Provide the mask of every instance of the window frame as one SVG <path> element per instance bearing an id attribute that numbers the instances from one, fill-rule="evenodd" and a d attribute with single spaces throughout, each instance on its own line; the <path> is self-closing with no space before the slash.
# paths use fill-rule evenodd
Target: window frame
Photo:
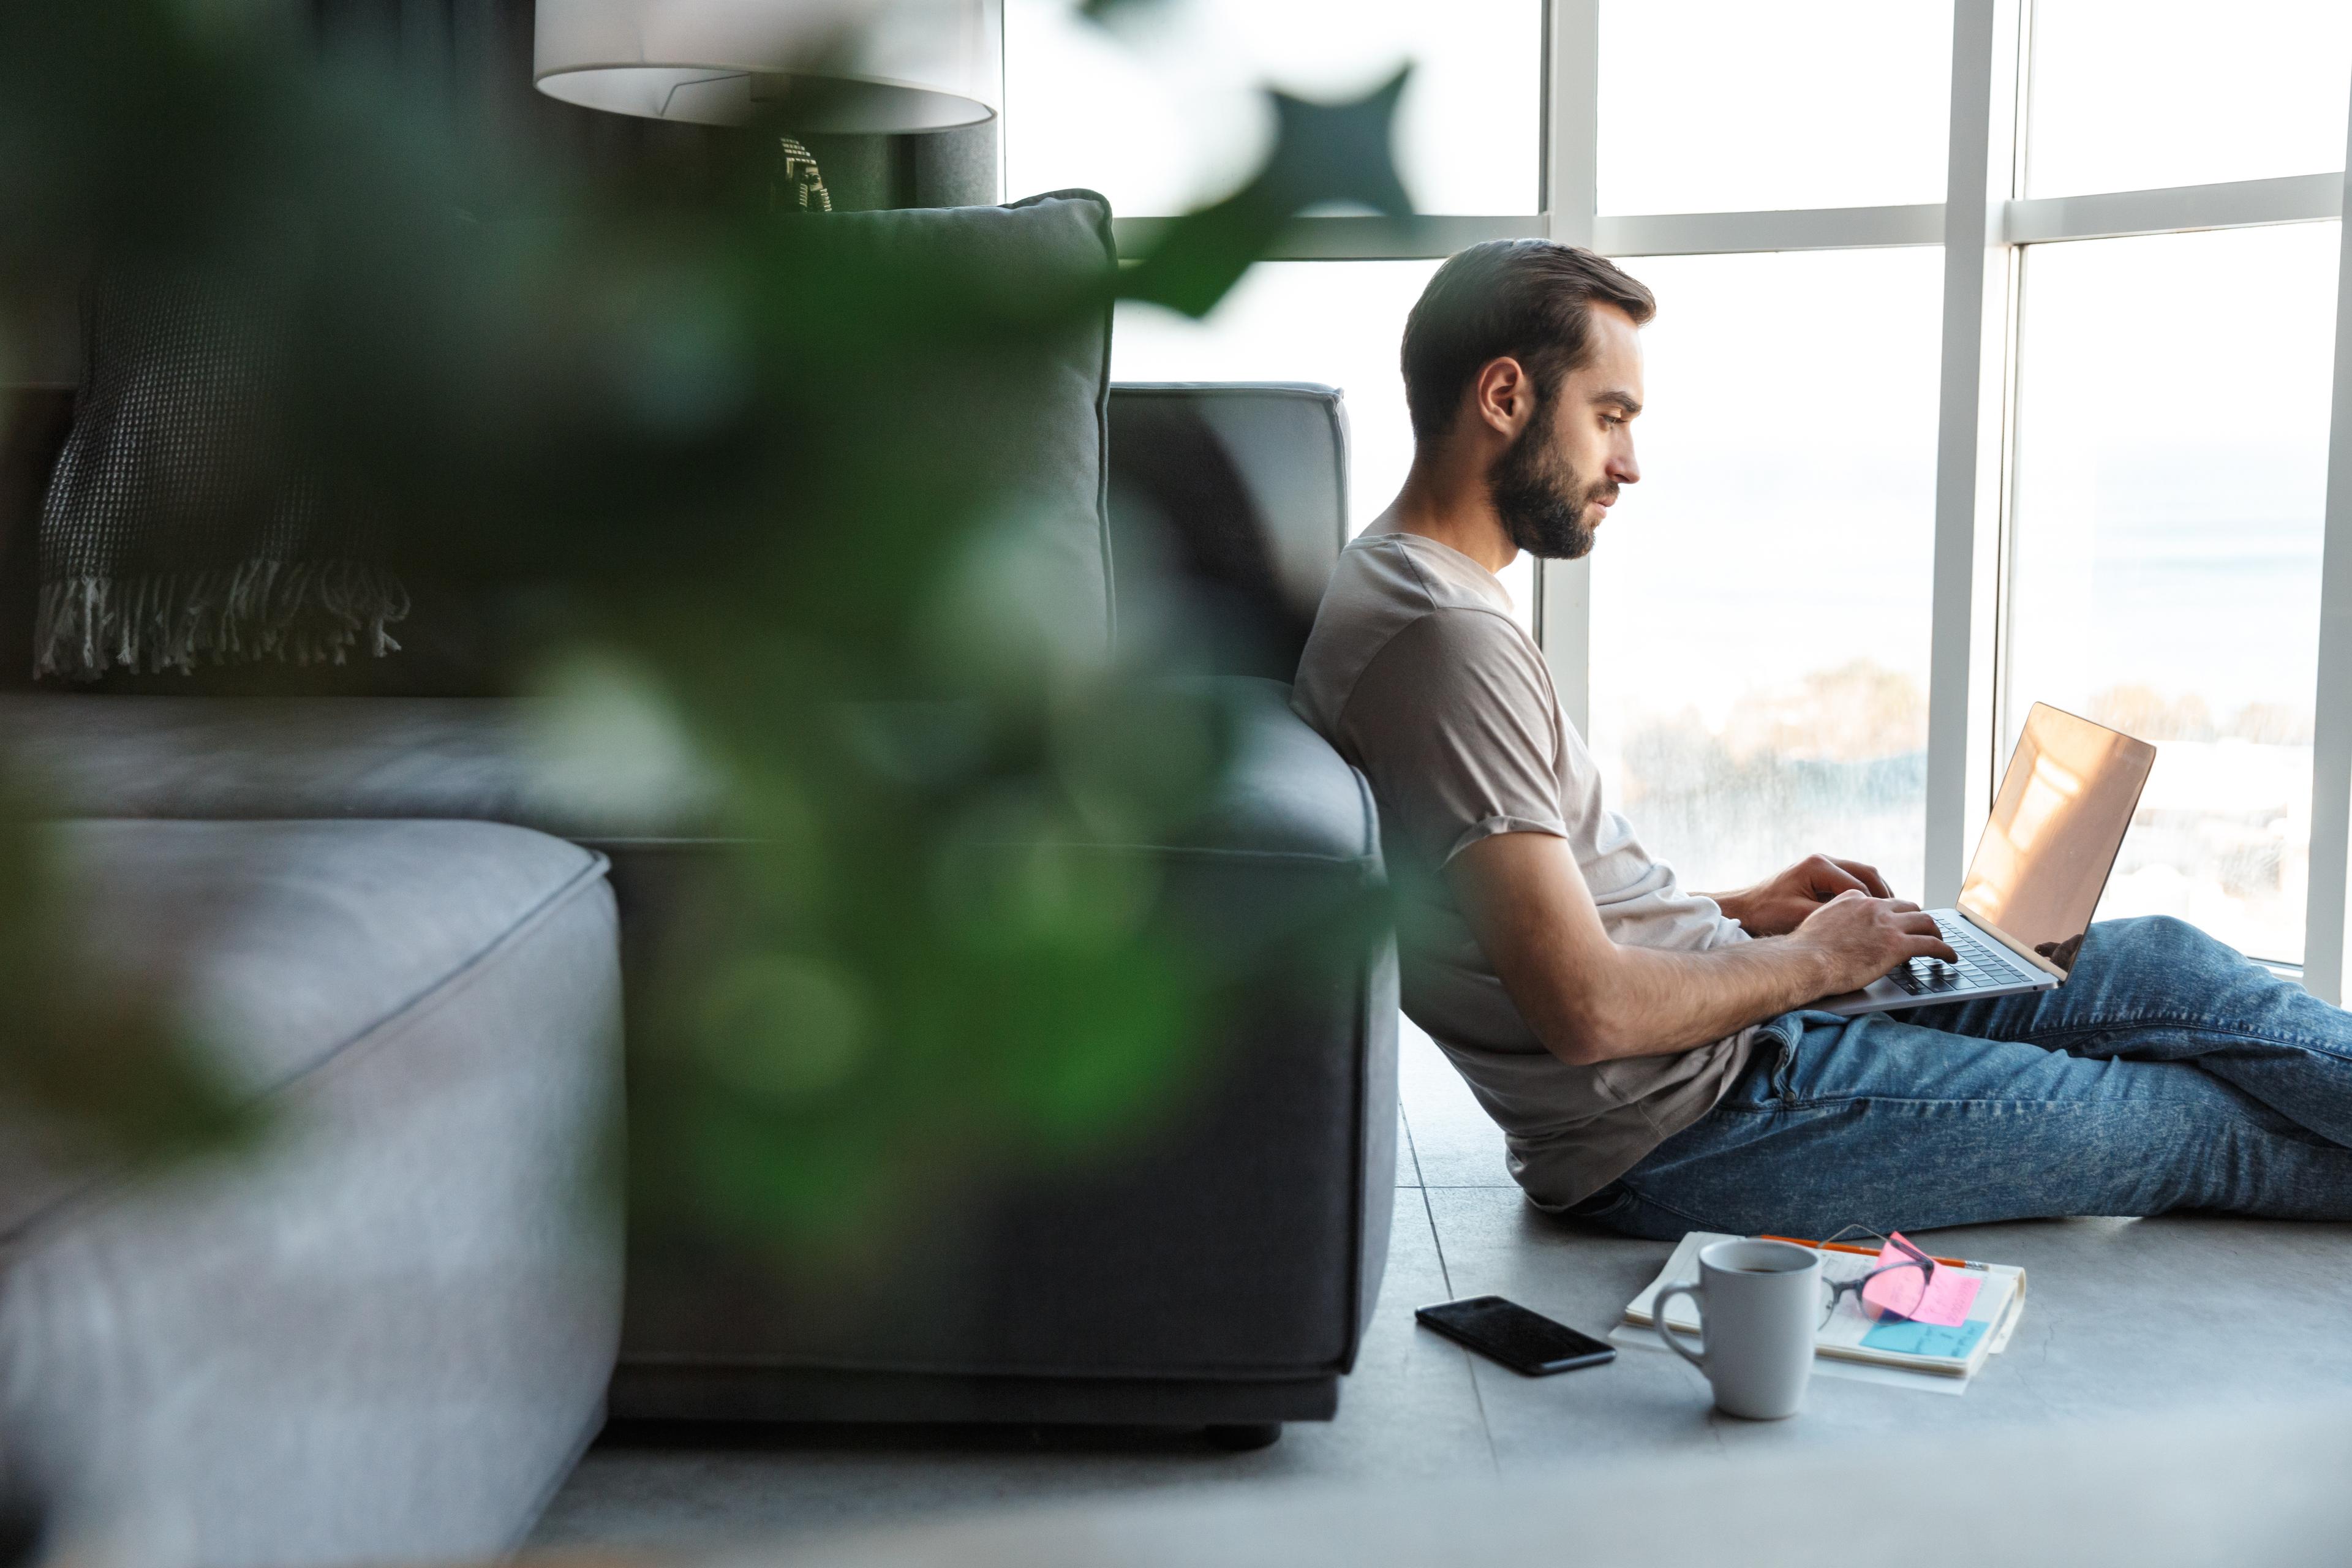
<path id="1" fill-rule="evenodd" d="M 2032 0 L 1954 0 L 1946 201 L 1932 205 L 1614 216 L 1596 212 L 1600 0 L 1530 0 L 1545 5 L 1542 211 L 1535 216 L 1301 217 L 1288 226 L 1269 259 L 1432 259 L 1490 238 L 1543 237 L 1622 258 L 1937 245 L 1944 249 L 1925 834 L 1926 898 L 1932 907 L 1955 901 L 1969 849 L 1990 808 L 1999 764 L 2014 428 L 2020 258 L 2030 244 L 2341 219 L 2352 209 L 2352 123 L 2344 171 L 2186 186 L 2035 198 L 2021 195 Z M 2340 244 L 2324 531 L 2305 963 L 2283 968 L 2331 1004 L 2344 995 L 2347 877 L 2352 875 L 2352 243 Z M 1590 723 L 1591 628 L 1588 563 L 1538 563 L 1536 623 L 1566 713 L 1582 731 Z M 1169 219 L 1117 219 L 1119 241 L 1130 254 L 1150 248 Z"/>

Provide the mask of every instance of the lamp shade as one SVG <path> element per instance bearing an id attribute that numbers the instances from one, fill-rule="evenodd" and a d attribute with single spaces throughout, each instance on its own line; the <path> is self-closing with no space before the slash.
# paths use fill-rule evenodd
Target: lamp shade
<path id="1" fill-rule="evenodd" d="M 940 131 L 987 121 L 1002 101 L 1002 0 L 537 0 L 534 75 L 540 91 L 584 107 L 644 117 L 718 125 L 746 124 L 788 96 L 796 100 L 791 128 L 817 134 Z"/>

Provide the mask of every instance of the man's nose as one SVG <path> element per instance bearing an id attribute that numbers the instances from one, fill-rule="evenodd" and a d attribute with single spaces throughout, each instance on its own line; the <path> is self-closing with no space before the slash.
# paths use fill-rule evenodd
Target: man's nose
<path id="1" fill-rule="evenodd" d="M 1641 471 L 1633 448 L 1629 445 L 1612 455 L 1606 470 L 1611 479 L 1621 485 L 1639 483 Z"/>

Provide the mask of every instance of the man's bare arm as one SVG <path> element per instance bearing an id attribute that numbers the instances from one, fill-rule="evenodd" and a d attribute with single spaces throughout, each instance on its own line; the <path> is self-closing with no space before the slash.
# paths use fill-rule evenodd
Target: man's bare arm
<path id="1" fill-rule="evenodd" d="M 1549 834 L 1511 832 L 1482 839 L 1454 858 L 1445 873 L 1470 927 L 1522 1015 L 1550 1052 L 1573 1064 L 1673 1053 L 1718 1039 L 1754 1023 L 1830 994 L 1858 988 L 1913 956 L 1957 957 L 1916 907 L 1850 891 L 1822 904 L 1790 933 L 1695 952 L 1621 946 L 1610 939 L 1568 843 Z"/>

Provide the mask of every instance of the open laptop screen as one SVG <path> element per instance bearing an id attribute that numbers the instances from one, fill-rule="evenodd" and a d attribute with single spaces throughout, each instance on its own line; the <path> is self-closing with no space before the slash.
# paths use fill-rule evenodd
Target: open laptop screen
<path id="1" fill-rule="evenodd" d="M 2039 702 L 2032 707 L 1961 889 L 1959 907 L 2066 971 L 2074 962 L 2155 758 L 2155 747 Z"/>

